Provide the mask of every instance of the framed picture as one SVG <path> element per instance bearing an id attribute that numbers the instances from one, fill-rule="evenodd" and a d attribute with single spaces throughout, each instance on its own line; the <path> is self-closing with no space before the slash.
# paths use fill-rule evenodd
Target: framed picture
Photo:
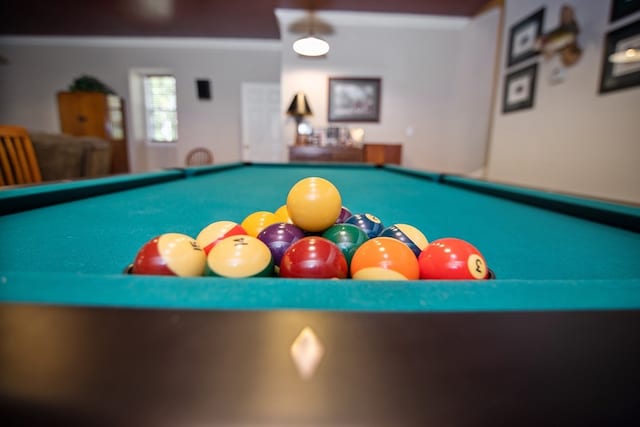
<path id="1" fill-rule="evenodd" d="M 640 11 L 640 0 L 612 0 L 611 3 L 610 22 L 613 22 L 632 14 L 636 12 Z"/>
<path id="2" fill-rule="evenodd" d="M 543 28 L 544 13 L 545 9 L 541 9 L 512 26 L 509 32 L 509 42 L 507 56 L 507 67 L 510 67 L 522 61 L 535 56 L 539 53 L 536 45 L 538 40 L 542 34 Z"/>
<path id="3" fill-rule="evenodd" d="M 525 109 L 532 108 L 534 104 L 538 63 L 534 64 L 513 72 L 506 76 L 503 92 L 503 113 L 507 113 Z"/>
<path id="4" fill-rule="evenodd" d="M 602 61 L 602 65 L 601 78 L 599 92 L 604 93 L 618 90 L 640 85 L 640 62 L 612 62 L 611 55 L 618 52 L 622 53 L 630 49 L 635 49 L 640 50 L 640 20 L 632 23 L 610 32 L 605 36 L 604 51 Z"/>
<path id="5" fill-rule="evenodd" d="M 381 78 L 329 78 L 328 117 L 328 122 L 378 122 L 380 110 L 381 84 Z"/>

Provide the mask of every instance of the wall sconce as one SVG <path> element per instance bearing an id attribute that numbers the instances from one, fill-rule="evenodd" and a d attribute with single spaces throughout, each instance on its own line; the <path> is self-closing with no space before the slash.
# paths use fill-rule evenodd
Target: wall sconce
<path id="1" fill-rule="evenodd" d="M 610 62 L 615 63 L 627 63 L 640 62 L 640 49 L 630 48 L 625 50 L 616 52 L 612 54 L 608 58 Z"/>
<path id="2" fill-rule="evenodd" d="M 305 144 L 305 136 L 301 132 L 301 127 L 304 116 L 309 116 L 313 114 L 305 94 L 302 92 L 297 92 L 294 96 L 290 105 L 287 110 L 287 114 L 293 117 L 296 121 L 295 140 L 295 145 L 301 145 Z"/>

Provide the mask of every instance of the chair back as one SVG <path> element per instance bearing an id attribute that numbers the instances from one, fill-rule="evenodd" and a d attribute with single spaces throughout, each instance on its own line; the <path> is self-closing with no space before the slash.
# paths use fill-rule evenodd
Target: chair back
<path id="1" fill-rule="evenodd" d="M 25 128 L 14 126 L 0 126 L 0 185 L 9 185 L 38 183 L 42 182 L 42 178 L 38 162 L 32 142 Z"/>
<path id="2" fill-rule="evenodd" d="M 187 155 L 186 160 L 186 166 L 195 166 L 208 165 L 213 164 L 213 155 L 211 151 L 205 148 L 200 147 L 192 149 Z"/>

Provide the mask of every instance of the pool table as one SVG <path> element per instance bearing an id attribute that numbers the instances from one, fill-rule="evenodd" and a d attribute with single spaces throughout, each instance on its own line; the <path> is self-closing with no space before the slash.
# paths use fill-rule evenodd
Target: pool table
<path id="1" fill-rule="evenodd" d="M 0 410 L 8 424 L 161 425 L 511 425 L 580 424 L 621 425 L 640 418 L 640 211 L 637 207 L 392 166 L 357 164 L 252 164 L 233 163 L 0 190 Z M 429 240 L 456 236 L 472 242 L 483 253 L 496 278 L 488 281 L 372 281 L 263 278 L 240 279 L 136 276 L 123 273 L 142 244 L 157 234 L 173 231 L 195 236 L 208 223 L 224 219 L 238 222 L 255 210 L 273 211 L 285 203 L 290 186 L 306 176 L 320 176 L 333 181 L 350 211 L 376 214 L 384 224 L 409 223 L 423 231 Z M 308 360 L 316 360 L 307 376 L 293 359 L 296 338 Z"/>

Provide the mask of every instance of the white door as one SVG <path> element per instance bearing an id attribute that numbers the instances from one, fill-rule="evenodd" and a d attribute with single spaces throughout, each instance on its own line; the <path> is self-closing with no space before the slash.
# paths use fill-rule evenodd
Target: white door
<path id="1" fill-rule="evenodd" d="M 285 146 L 282 136 L 282 121 L 285 113 L 280 111 L 280 83 L 242 83 L 242 160 L 246 162 L 268 162 L 272 163 L 285 162 Z"/>

